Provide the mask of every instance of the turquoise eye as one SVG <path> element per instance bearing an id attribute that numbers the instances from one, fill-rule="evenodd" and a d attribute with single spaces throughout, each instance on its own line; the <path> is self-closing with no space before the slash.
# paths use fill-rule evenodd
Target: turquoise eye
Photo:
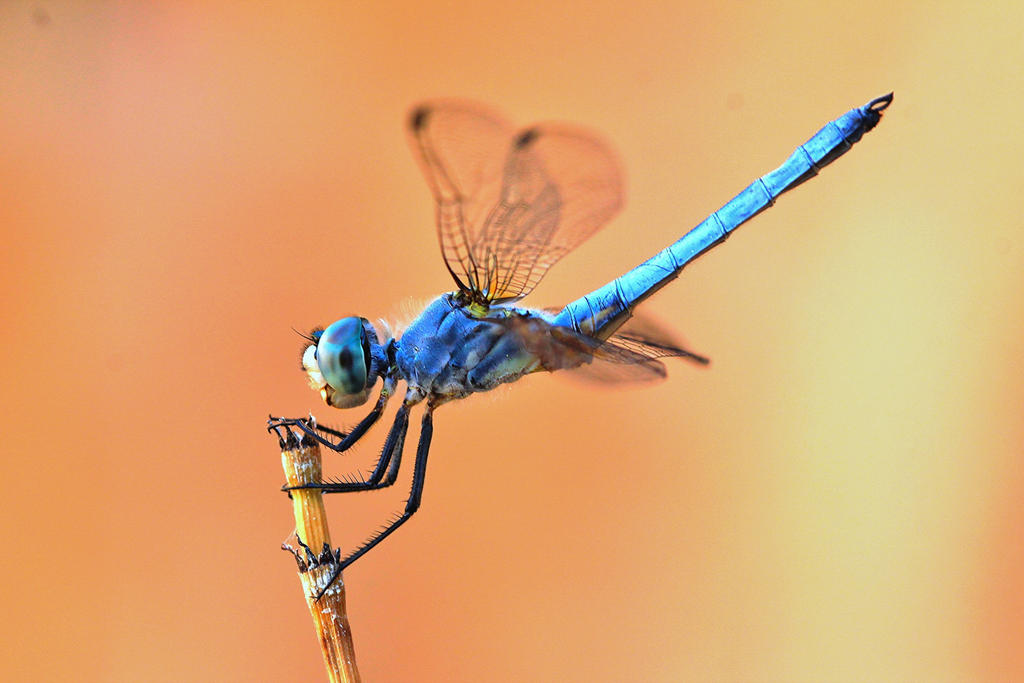
<path id="1" fill-rule="evenodd" d="M 362 319 L 357 317 L 348 317 L 335 322 L 324 330 L 317 343 L 317 363 L 325 381 L 336 391 L 343 394 L 355 394 L 365 391 L 370 365 L 370 351 Z"/>

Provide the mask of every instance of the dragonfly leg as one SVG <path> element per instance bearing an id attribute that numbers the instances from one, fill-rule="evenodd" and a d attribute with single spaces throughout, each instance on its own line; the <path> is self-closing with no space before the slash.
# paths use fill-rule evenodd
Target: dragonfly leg
<path id="1" fill-rule="evenodd" d="M 369 477 L 350 481 L 337 481 L 314 483 L 282 488 L 287 491 L 298 489 L 317 489 L 325 493 L 334 493 L 373 490 L 390 486 L 396 480 L 401 461 L 408 424 L 408 416 L 411 403 L 405 402 L 399 409 L 385 442 L 378 460 Z"/>
<path id="2" fill-rule="evenodd" d="M 393 391 L 394 382 L 386 381 L 374 407 L 368 415 L 362 420 L 348 433 L 317 425 L 314 420 L 299 418 L 278 418 L 270 417 L 267 427 L 268 431 L 274 431 L 282 441 L 282 448 L 284 439 L 278 430 L 296 427 L 312 439 L 336 452 L 344 452 L 357 442 L 380 417 Z M 337 441 L 326 438 L 323 434 L 336 437 Z"/>
<path id="3" fill-rule="evenodd" d="M 428 404 L 422 420 L 410 495 L 403 512 L 391 518 L 381 530 L 374 534 L 355 550 L 341 560 L 334 571 L 331 578 L 314 598 L 318 600 L 341 574 L 343 570 L 349 566 L 388 536 L 411 517 L 419 509 L 424 485 L 428 453 L 432 436 L 432 416 L 433 406 Z"/>

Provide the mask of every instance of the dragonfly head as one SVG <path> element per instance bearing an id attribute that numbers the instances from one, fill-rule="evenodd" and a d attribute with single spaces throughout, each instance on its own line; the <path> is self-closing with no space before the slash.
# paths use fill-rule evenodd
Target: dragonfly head
<path id="1" fill-rule="evenodd" d="M 359 317 L 346 317 L 335 322 L 323 330 L 315 330 L 309 338 L 313 343 L 305 348 L 302 358 L 302 365 L 308 376 L 312 388 L 317 389 L 327 404 L 339 408 L 356 407 L 366 402 L 372 388 L 387 367 L 386 354 L 372 325 L 366 319 Z"/>

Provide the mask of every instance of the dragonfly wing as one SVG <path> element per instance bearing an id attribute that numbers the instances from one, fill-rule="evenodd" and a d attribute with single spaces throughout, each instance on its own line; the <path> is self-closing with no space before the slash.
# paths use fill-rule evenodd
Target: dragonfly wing
<path id="1" fill-rule="evenodd" d="M 667 375 L 667 368 L 660 359 L 668 357 L 680 357 L 705 365 L 709 360 L 685 349 L 661 326 L 644 316 L 632 325 L 627 323 L 619 333 L 603 341 L 577 332 L 571 328 L 553 324 L 542 316 L 530 315 L 494 319 L 517 335 L 526 349 L 541 362 L 538 370 L 572 370 L 567 376 L 592 382 L 608 383 L 633 383 L 657 381 Z"/>
<path id="2" fill-rule="evenodd" d="M 479 105 L 454 99 L 421 104 L 413 109 L 409 118 L 410 145 L 429 185 L 437 205 L 437 229 L 442 255 L 448 268 L 460 289 L 467 292 L 479 291 L 483 274 L 473 252 L 473 246 L 479 236 L 479 230 L 500 195 L 505 157 L 514 129 L 497 114 Z"/>
<path id="3" fill-rule="evenodd" d="M 489 301 L 501 302 L 519 299 L 530 292 L 553 264 L 592 235 L 617 213 L 624 201 L 623 182 L 618 161 L 607 145 L 596 135 L 579 128 L 555 124 L 545 124 L 525 129 L 511 141 L 503 171 L 500 194 L 482 229 L 474 250 L 485 274 L 485 293 Z"/>
<path id="4" fill-rule="evenodd" d="M 607 340 L 601 341 L 561 326 L 550 326 L 547 331 L 554 347 L 546 353 L 555 360 L 544 359 L 545 367 L 555 369 L 573 369 L 563 376 L 590 383 L 613 384 L 654 382 L 667 376 L 667 369 L 661 358 L 677 357 L 702 365 L 710 363 L 708 358 L 687 349 L 674 333 L 651 317 L 643 314 L 636 313 Z M 558 309 L 544 309 L 549 313 L 557 313 Z"/>
<path id="5" fill-rule="evenodd" d="M 563 377 L 574 382 L 591 385 L 598 385 L 609 387 L 616 385 L 626 385 L 653 384 L 667 377 L 667 369 L 664 363 L 660 361 L 648 359 L 641 363 L 627 364 L 604 362 L 597 360 L 589 364 L 581 366 L 571 372 L 557 374 L 556 377 Z"/>
<path id="6" fill-rule="evenodd" d="M 687 349 L 675 333 L 649 315 L 634 312 L 633 316 L 628 320 L 607 340 L 614 345 L 631 350 L 649 358 L 678 357 L 702 365 L 710 364 L 710 359 Z"/>
<path id="7" fill-rule="evenodd" d="M 517 134 L 500 116 L 479 105 L 457 101 L 439 101 L 415 107 L 409 119 L 410 141 L 437 203 L 438 235 L 446 265 L 461 289 L 480 302 L 497 303 L 518 299 L 530 292 L 553 264 L 599 229 L 619 210 L 623 201 L 623 184 L 617 159 L 598 136 L 578 128 L 552 124 L 531 127 Z"/>

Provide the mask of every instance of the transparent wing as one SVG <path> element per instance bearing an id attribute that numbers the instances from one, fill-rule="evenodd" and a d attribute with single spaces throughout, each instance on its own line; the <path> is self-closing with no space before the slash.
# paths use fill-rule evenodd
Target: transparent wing
<path id="1" fill-rule="evenodd" d="M 511 136 L 509 125 L 482 107 L 459 102 L 443 102 L 416 107 L 410 120 L 413 146 L 438 204 L 438 232 L 445 261 L 460 287 L 473 294 L 476 301 L 491 303 L 512 301 L 528 294 L 554 263 L 597 231 L 620 209 L 623 199 L 623 184 L 618 162 L 605 143 L 598 136 L 578 128 L 552 124 L 538 125 Z"/>
<path id="2" fill-rule="evenodd" d="M 678 357 L 703 365 L 710 364 L 710 359 L 686 349 L 676 334 L 649 315 L 634 312 L 633 316 L 624 323 L 608 340 L 612 344 L 635 352 L 650 358 Z"/>
<path id="3" fill-rule="evenodd" d="M 514 330 L 528 350 L 540 359 L 543 370 L 573 370 L 565 376 L 586 381 L 604 383 L 635 383 L 656 381 L 668 375 L 666 367 L 660 358 L 678 357 L 703 365 L 709 364 L 709 359 L 684 348 L 667 329 L 648 317 L 635 315 L 611 337 L 604 341 L 580 334 L 567 327 L 554 325 L 538 316 L 513 316 L 500 321 Z"/>
<path id="4" fill-rule="evenodd" d="M 646 315 L 634 313 L 634 315 L 600 346 L 595 354 L 595 361 L 569 374 L 570 378 L 592 382 L 606 383 L 635 383 L 655 381 L 668 375 L 666 367 L 659 359 L 673 357 L 681 358 L 702 365 L 710 364 L 710 359 L 686 349 L 673 332 Z"/>
<path id="5" fill-rule="evenodd" d="M 499 200 L 483 226 L 474 250 L 485 265 L 487 297 L 494 302 L 515 300 L 529 293 L 553 264 L 596 232 L 620 209 L 624 197 L 618 162 L 608 148 L 597 136 L 580 129 L 554 125 L 543 125 L 524 130 L 512 143 L 504 170 Z"/>
<path id="6" fill-rule="evenodd" d="M 409 118 L 410 144 L 437 204 L 436 218 L 439 242 L 446 265 L 460 289 L 468 293 L 478 292 L 483 273 L 474 258 L 473 247 L 480 226 L 500 195 L 502 171 L 513 128 L 498 115 L 479 105 L 453 100 L 425 103 L 413 108 Z"/>

